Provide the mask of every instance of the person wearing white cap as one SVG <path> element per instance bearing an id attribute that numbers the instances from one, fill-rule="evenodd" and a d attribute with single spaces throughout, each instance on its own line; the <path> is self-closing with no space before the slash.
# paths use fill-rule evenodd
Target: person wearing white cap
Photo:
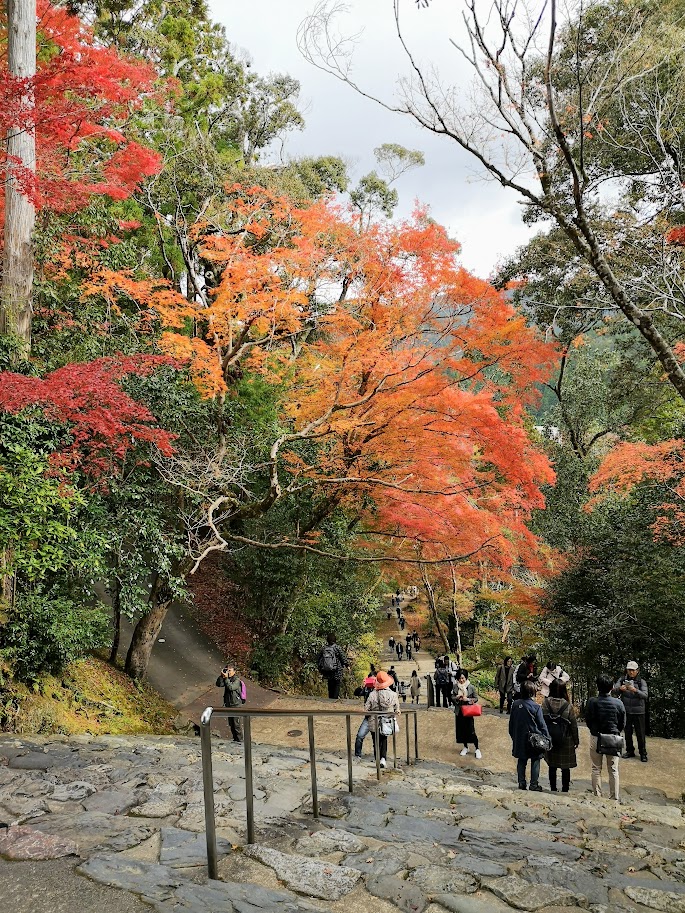
<path id="1" fill-rule="evenodd" d="M 626 750 L 623 758 L 635 758 L 635 746 L 633 740 L 633 730 L 636 736 L 640 758 L 643 763 L 648 761 L 646 746 L 646 703 L 648 699 L 648 688 L 646 683 L 639 675 L 639 666 L 636 661 L 632 660 L 626 663 L 626 673 L 614 685 L 614 692 L 623 702 L 626 713 L 626 724 L 625 728 Z"/>

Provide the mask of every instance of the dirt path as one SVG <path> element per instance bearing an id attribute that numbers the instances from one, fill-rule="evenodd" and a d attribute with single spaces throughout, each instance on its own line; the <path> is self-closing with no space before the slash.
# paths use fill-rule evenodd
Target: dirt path
<path id="1" fill-rule="evenodd" d="M 514 763 L 508 731 L 508 717 L 488 707 L 476 723 L 483 759 L 477 762 L 472 754 L 462 758 L 454 737 L 454 716 L 452 710 L 436 708 L 426 709 L 426 684 L 424 676 L 434 670 L 434 659 L 423 649 L 410 661 L 398 662 L 387 646 L 389 635 L 405 637 L 408 629 L 400 631 L 395 614 L 388 620 L 384 609 L 379 619 L 379 637 L 384 642 L 380 666 L 386 670 L 393 664 L 400 679 L 408 682 L 413 668 L 417 670 L 422 680 L 419 720 L 419 748 L 422 757 L 452 763 L 457 767 L 486 767 L 497 772 L 510 772 L 514 783 Z M 221 692 L 213 684 L 224 660 L 217 648 L 195 626 L 188 612 L 181 607 L 174 607 L 166 620 L 152 656 L 148 680 L 179 709 L 181 715 L 197 723 L 206 706 L 221 706 Z M 684 741 L 679 740 L 650 739 L 648 743 L 650 760 L 646 765 L 635 760 L 621 761 L 621 778 L 625 786 L 653 786 L 663 789 L 670 797 L 679 798 L 685 791 Z M 253 723 L 254 738 L 261 743 L 307 748 L 306 718 L 294 717 L 257 719 Z M 247 678 L 248 706 L 262 707 L 326 709 L 332 707 L 329 701 L 299 696 L 286 696 L 264 689 Z M 340 717 L 316 720 L 317 746 L 330 750 L 345 750 L 345 729 Z M 589 732 L 581 726 L 581 746 L 578 752 L 578 767 L 573 774 L 574 789 L 587 789 L 590 781 Z M 332 706 L 362 710 L 362 702 L 341 700 Z M 398 753 L 404 749 L 404 720 L 398 740 Z M 370 763 L 371 746 L 367 739 L 364 752 Z M 219 732 L 226 734 L 224 721 L 219 724 Z M 353 718 L 353 735 L 358 724 Z M 543 764 L 543 784 L 547 773 Z"/>
<path id="2" fill-rule="evenodd" d="M 222 702 L 222 691 L 214 686 L 225 659 L 217 647 L 197 626 L 189 610 L 181 604 L 173 603 L 165 619 L 158 640 L 153 649 L 147 675 L 148 681 L 156 690 L 179 710 L 179 718 L 199 723 L 200 714 L 207 706 L 220 706 Z M 278 697 L 277 693 L 263 688 L 242 674 L 246 683 L 250 704 L 254 706 L 268 706 Z M 122 652 L 124 656 L 130 642 L 132 627 L 122 625 Z M 226 735 L 223 722 L 219 730 Z"/>

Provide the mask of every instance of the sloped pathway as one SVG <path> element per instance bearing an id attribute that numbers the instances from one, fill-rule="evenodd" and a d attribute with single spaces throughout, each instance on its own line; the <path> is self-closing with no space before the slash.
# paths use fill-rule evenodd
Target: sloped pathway
<path id="1" fill-rule="evenodd" d="M 61 859 L 84 877 L 84 899 L 91 887 L 112 888 L 111 911 L 136 910 L 139 898 L 162 913 L 238 913 L 340 911 L 359 913 L 506 913 L 514 910 L 553 913 L 584 909 L 599 913 L 685 913 L 685 819 L 680 805 L 656 789 L 633 789 L 622 805 L 584 793 L 533 794 L 512 789 L 511 776 L 434 762 L 388 772 L 378 785 L 364 766 L 355 767 L 357 790 L 351 797 L 345 789 L 346 763 L 338 753 L 323 752 L 318 761 L 322 818 L 314 822 L 309 809 L 309 771 L 306 752 L 259 746 L 255 753 L 255 787 L 259 843 L 244 847 L 244 783 L 241 748 L 215 739 L 214 759 L 221 882 L 206 881 L 199 744 L 193 739 L 120 737 L 21 740 L 5 737 L 0 738 L 0 819 L 10 827 L 0 830 L 0 857 L 24 860 Z M 21 897 L 12 878 L 13 862 L 0 865 L 7 896 Z M 49 896 L 54 861 L 46 865 L 45 886 Z M 31 908 L 36 913 L 53 909 L 40 901 Z"/>

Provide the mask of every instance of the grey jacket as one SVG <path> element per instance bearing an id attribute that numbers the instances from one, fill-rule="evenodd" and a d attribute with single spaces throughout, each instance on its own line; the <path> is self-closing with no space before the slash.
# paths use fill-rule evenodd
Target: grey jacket
<path id="1" fill-rule="evenodd" d="M 648 698 L 648 688 L 646 682 L 640 677 L 631 680 L 627 676 L 623 676 L 617 680 L 614 686 L 613 692 L 623 703 L 627 714 L 632 714 L 636 715 L 645 714 L 646 706 L 646 702 Z M 635 686 L 636 691 L 620 691 L 620 687 L 624 684 L 631 684 Z"/>
<path id="2" fill-rule="evenodd" d="M 225 677 L 220 674 L 216 682 L 216 687 L 224 687 L 224 707 L 238 706 L 242 704 L 241 695 L 241 679 L 236 675 L 232 678 Z"/>
<path id="3" fill-rule="evenodd" d="M 388 688 L 383 689 L 374 690 L 369 696 L 365 704 L 365 711 L 378 711 L 401 714 L 399 700 L 397 694 Z M 367 718 L 369 730 L 375 734 L 378 727 L 378 721 L 379 717 L 374 715 Z"/>
<path id="4" fill-rule="evenodd" d="M 514 668 L 513 664 L 507 668 L 502 664 L 500 664 L 497 669 L 495 680 L 495 686 L 498 691 L 502 693 L 508 693 L 514 691 Z"/>

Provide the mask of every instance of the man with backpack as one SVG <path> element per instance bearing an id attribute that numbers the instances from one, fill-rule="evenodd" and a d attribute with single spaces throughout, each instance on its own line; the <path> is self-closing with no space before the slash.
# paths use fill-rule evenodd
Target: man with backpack
<path id="1" fill-rule="evenodd" d="M 338 700 L 344 671 L 349 664 L 347 659 L 338 645 L 334 634 L 328 634 L 326 643 L 319 653 L 317 660 L 317 668 L 327 683 L 329 699 Z"/>
<path id="2" fill-rule="evenodd" d="M 646 746 L 646 705 L 648 698 L 648 688 L 646 683 L 639 675 L 639 667 L 637 662 L 631 660 L 626 665 L 625 675 L 618 679 L 614 685 L 613 692 L 624 704 L 626 716 L 625 732 L 626 746 L 625 758 L 632 758 L 636 757 L 633 736 L 634 730 L 637 739 L 639 755 L 642 762 L 648 762 Z"/>
<path id="3" fill-rule="evenodd" d="M 452 701 L 452 680 L 449 669 L 445 667 L 444 661 L 440 659 L 436 662 L 436 669 L 434 677 L 436 698 L 436 706 L 441 707 L 441 696 L 444 708 L 450 708 Z"/>
<path id="4" fill-rule="evenodd" d="M 221 671 L 216 681 L 216 687 L 224 687 L 223 707 L 238 707 L 246 702 L 246 687 L 244 682 L 237 677 L 235 666 L 229 662 Z M 228 717 L 228 721 L 234 742 L 242 742 L 242 726 L 239 717 Z"/>

